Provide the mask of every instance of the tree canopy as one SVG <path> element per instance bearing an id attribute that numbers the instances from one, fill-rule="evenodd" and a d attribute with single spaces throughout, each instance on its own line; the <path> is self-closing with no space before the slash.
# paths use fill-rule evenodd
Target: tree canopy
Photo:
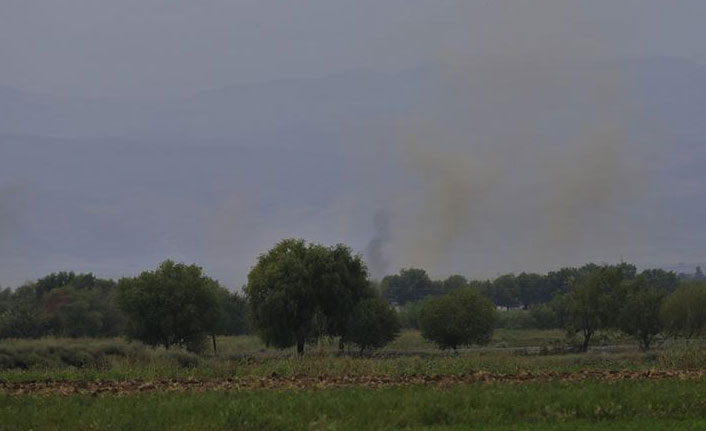
<path id="1" fill-rule="evenodd" d="M 345 334 L 356 305 L 363 299 L 375 295 L 368 280 L 367 269 L 360 256 L 354 255 L 349 248 L 341 244 L 331 247 L 308 243 L 300 239 L 284 239 L 266 253 L 260 256 L 248 276 L 248 282 L 245 291 L 250 306 L 252 321 L 258 333 L 266 344 L 281 348 L 296 345 L 298 353 L 302 354 L 306 342 L 316 340 L 323 336 L 341 336 Z"/>
<path id="2" fill-rule="evenodd" d="M 118 284 L 118 304 L 128 319 L 126 327 L 127 335 L 150 345 L 161 345 L 168 349 L 174 345 L 179 345 L 195 351 L 199 350 L 203 345 L 206 335 L 215 333 L 221 320 L 220 309 L 218 302 L 219 283 L 204 275 L 200 266 L 183 264 L 167 260 L 160 264 L 156 271 L 146 271 L 133 278 L 122 278 Z"/>
<path id="3" fill-rule="evenodd" d="M 475 344 L 484 345 L 490 341 L 496 319 L 496 310 L 491 301 L 484 297 L 476 290 L 472 288 L 462 288 L 437 297 L 428 298 L 423 304 L 420 313 L 419 321 L 422 334 L 425 338 L 435 343 L 442 349 L 450 348 L 455 350 L 459 347 Z"/>

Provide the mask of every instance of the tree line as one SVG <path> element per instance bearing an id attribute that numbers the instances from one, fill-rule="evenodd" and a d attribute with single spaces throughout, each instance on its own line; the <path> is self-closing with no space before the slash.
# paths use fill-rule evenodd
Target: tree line
<path id="1" fill-rule="evenodd" d="M 101 337 L 126 336 L 154 346 L 180 346 L 192 351 L 204 351 L 209 338 L 217 352 L 216 335 L 235 335 L 254 331 L 267 345 L 279 348 L 295 347 L 302 354 L 306 345 L 324 339 L 337 339 L 341 350 L 353 345 L 362 352 L 380 348 L 396 338 L 403 326 L 419 329 L 423 336 L 443 349 L 487 344 L 504 313 L 498 310 L 523 309 L 537 327 L 562 328 L 581 339 L 579 350 L 586 351 L 597 331 L 618 330 L 635 337 L 643 349 L 649 349 L 659 336 L 692 338 L 706 333 L 706 291 L 700 269 L 689 279 L 657 268 L 638 272 L 634 265 L 587 265 L 541 274 L 526 273 L 501 275 L 493 280 L 477 281 L 455 274 L 443 280 L 432 280 L 422 268 L 406 268 L 377 282 L 369 279 L 366 264 L 345 245 L 325 246 L 298 239 L 285 239 L 257 259 L 242 294 L 228 291 L 197 266 L 165 261 L 154 270 L 116 281 L 97 278 L 93 274 L 55 273 L 13 290 L 0 290 L 0 338 L 55 336 L 74 337 Z"/>

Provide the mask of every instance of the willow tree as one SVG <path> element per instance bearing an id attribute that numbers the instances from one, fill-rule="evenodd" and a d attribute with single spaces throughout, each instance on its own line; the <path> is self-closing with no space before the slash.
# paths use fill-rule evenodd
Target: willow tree
<path id="1" fill-rule="evenodd" d="M 265 343 L 278 348 L 286 348 L 296 345 L 298 354 L 303 353 L 305 344 L 325 336 L 344 336 L 356 306 L 360 301 L 373 295 L 368 278 L 367 269 L 360 256 L 353 254 L 349 248 L 341 244 L 331 247 L 309 243 L 300 239 L 285 239 L 274 246 L 271 250 L 260 256 L 248 276 L 248 283 L 245 289 L 254 328 Z"/>

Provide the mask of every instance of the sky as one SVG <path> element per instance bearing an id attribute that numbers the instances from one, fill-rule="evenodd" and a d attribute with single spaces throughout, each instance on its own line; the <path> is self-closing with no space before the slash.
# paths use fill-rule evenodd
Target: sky
<path id="1" fill-rule="evenodd" d="M 412 265 L 424 267 L 435 277 L 458 273 L 474 278 L 512 271 L 542 271 L 593 261 L 615 262 L 624 259 L 644 266 L 706 263 L 702 220 L 706 212 L 705 130 L 706 86 L 705 4 L 700 1 L 401 1 L 281 1 L 81 0 L 47 1 L 7 0 L 0 2 L 0 286 L 12 286 L 58 270 L 90 271 L 106 277 L 130 276 L 169 258 L 197 263 L 230 288 L 241 287 L 256 257 L 280 239 L 294 235 L 329 244 L 342 241 L 364 256 L 375 278 Z"/>
<path id="2" fill-rule="evenodd" d="M 446 52 L 464 50 L 480 52 L 490 46 L 497 48 L 495 40 L 507 38 L 502 48 L 522 56 L 522 45 L 539 39 L 549 43 L 567 36 L 577 38 L 618 55 L 674 56 L 706 64 L 702 19 L 706 6 L 699 0 L 670 2 L 669 6 L 660 1 L 537 1 L 530 5 L 517 1 L 431 1 L 406 0 L 341 2 L 337 1 L 244 1 L 208 0 L 197 2 L 178 0 L 128 0 L 117 2 L 102 0 L 78 0 L 50 1 L 4 0 L 0 6 L 0 85 L 64 96 L 151 98 L 178 96 L 240 83 L 320 77 L 338 71 L 360 68 L 382 71 L 395 71 L 435 61 Z"/>

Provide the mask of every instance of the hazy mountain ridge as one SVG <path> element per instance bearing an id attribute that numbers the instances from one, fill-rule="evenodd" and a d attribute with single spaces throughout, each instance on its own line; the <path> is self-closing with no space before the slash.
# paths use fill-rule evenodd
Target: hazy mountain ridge
<path id="1" fill-rule="evenodd" d="M 304 81 L 284 81 L 229 87 L 162 102 L 69 99 L 29 94 L 10 89 L 0 89 L 0 187 L 12 187 L 22 204 L 16 211 L 11 235 L 0 236 L 1 284 L 16 284 L 29 274 L 36 276 L 59 269 L 98 270 L 111 277 L 141 269 L 170 256 L 212 265 L 216 275 L 231 281 L 241 280 L 257 253 L 280 236 L 299 235 L 318 240 L 345 241 L 361 252 L 372 235 L 370 229 L 375 203 L 386 198 L 375 185 L 411 187 L 397 169 L 400 162 L 389 155 L 397 143 L 389 141 L 400 119 L 420 112 L 442 75 L 426 67 L 394 75 L 357 71 Z M 673 221 L 657 233 L 646 253 L 650 262 L 682 260 L 682 256 L 669 257 L 678 247 L 697 261 L 703 249 L 702 221 L 706 215 L 705 195 L 706 135 L 706 67 L 686 61 L 670 59 L 649 59 L 605 66 L 627 75 L 638 111 L 653 120 L 654 129 L 636 133 L 634 145 L 650 145 L 654 168 L 649 182 L 654 185 L 643 213 L 678 211 L 663 218 Z"/>

